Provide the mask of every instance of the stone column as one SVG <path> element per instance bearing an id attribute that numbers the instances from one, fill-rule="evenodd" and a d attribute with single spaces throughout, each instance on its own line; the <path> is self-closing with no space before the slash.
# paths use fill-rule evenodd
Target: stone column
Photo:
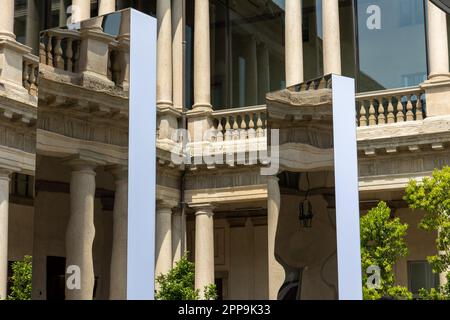
<path id="1" fill-rule="evenodd" d="M 184 222 L 183 221 L 182 213 L 180 208 L 175 208 L 172 218 L 172 253 L 173 267 L 179 261 L 184 254 L 183 249 L 184 234 L 183 229 Z"/>
<path id="2" fill-rule="evenodd" d="M 116 11 L 116 5 L 115 0 L 99 0 L 99 11 L 98 16 L 103 15 Z"/>
<path id="3" fill-rule="evenodd" d="M 339 13 L 339 0 L 327 0 L 322 2 L 323 45 L 323 55 L 324 75 L 331 74 L 341 75 L 341 57 L 340 36 Z"/>
<path id="4" fill-rule="evenodd" d="M 268 198 L 268 206 L 267 210 L 268 220 L 268 276 L 269 300 L 277 300 L 279 290 L 284 280 L 284 268 L 280 265 L 275 256 L 276 242 L 276 237 L 280 207 L 280 190 L 278 180 L 278 178 L 274 176 L 270 176 L 267 178 Z"/>
<path id="5" fill-rule="evenodd" d="M 257 61 L 258 67 L 257 73 L 258 75 L 258 104 L 265 104 L 265 100 L 266 94 L 270 92 L 270 71 L 269 64 L 270 66 L 268 46 L 264 43 L 263 43 L 258 46 L 257 54 L 258 53 Z"/>
<path id="6" fill-rule="evenodd" d="M 182 1 L 173 1 L 172 6 L 172 58 L 173 64 L 172 68 L 173 72 L 173 105 L 177 110 L 181 111 L 184 103 L 183 98 L 183 85 L 184 81 L 183 76 L 183 61 L 184 57 L 183 52 L 183 12 Z"/>
<path id="7" fill-rule="evenodd" d="M 73 15 L 72 23 L 74 23 L 89 19 L 90 18 L 91 8 L 90 0 L 72 0 L 72 17 Z"/>
<path id="8" fill-rule="evenodd" d="M 448 45 L 447 28 L 446 13 L 433 4 L 431 1 L 428 1 L 428 33 L 429 69 L 429 76 L 430 80 L 450 80 L 449 66 Z"/>
<path id="9" fill-rule="evenodd" d="M 112 171 L 115 181 L 115 191 L 113 215 L 113 233 L 112 250 L 110 272 L 110 300 L 127 300 L 127 249 L 128 205 L 128 171 L 126 167 L 122 167 L 120 168 L 114 168 Z"/>
<path id="10" fill-rule="evenodd" d="M 173 105 L 172 98 L 172 37 L 171 4 L 171 0 L 158 0 L 157 3 L 158 38 L 157 43 L 157 102 L 158 108 L 163 107 L 170 107 Z"/>
<path id="11" fill-rule="evenodd" d="M 302 0 L 286 0 L 285 5 L 285 40 L 286 48 L 285 46 L 286 66 L 286 86 L 289 87 L 303 82 L 303 47 L 302 24 Z"/>
<path id="12" fill-rule="evenodd" d="M 27 5 L 26 29 L 26 45 L 32 48 L 34 53 L 38 53 L 39 37 L 39 14 L 37 0 L 28 0 Z"/>
<path id="13" fill-rule="evenodd" d="M 213 213 L 213 209 L 210 205 L 205 207 L 197 208 L 195 214 L 196 218 L 195 241 L 195 289 L 200 290 L 200 297 L 204 299 L 204 288 L 209 285 L 215 283 L 215 273 L 214 269 L 215 265 L 214 260 L 214 234 Z"/>
<path id="14" fill-rule="evenodd" d="M 2 3 L 0 18 L 0 38 L 15 38 L 14 31 L 14 0 L 3 0 Z"/>
<path id="15" fill-rule="evenodd" d="M 9 192 L 10 176 L 11 172 L 6 170 L 0 170 L 0 300 L 5 300 L 7 293 L 8 258 L 8 221 L 9 199 Z"/>
<path id="16" fill-rule="evenodd" d="M 211 94 L 210 92 L 211 88 L 210 79 L 211 75 L 210 60 L 210 40 L 209 7 L 209 0 L 195 0 L 195 16 L 194 21 L 195 25 L 194 34 L 194 103 L 193 110 L 198 111 L 205 111 L 207 112 L 212 110 L 211 101 Z"/>
<path id="17" fill-rule="evenodd" d="M 60 0 L 59 17 L 59 26 L 65 26 L 67 23 L 67 14 L 66 9 L 67 11 L 66 4 L 66 0 Z"/>
<path id="18" fill-rule="evenodd" d="M 156 257 L 155 278 L 163 274 L 167 274 L 171 270 L 172 266 L 172 228 L 171 224 L 172 218 L 172 211 L 171 207 L 165 204 L 161 204 L 157 206 L 156 215 Z"/>
<path id="19" fill-rule="evenodd" d="M 94 216 L 94 205 L 96 185 L 95 180 L 95 165 L 90 162 L 79 160 L 74 160 L 69 163 L 72 169 L 70 185 L 70 216 L 66 232 L 66 272 L 73 266 L 80 269 L 81 274 L 80 289 L 69 289 L 66 284 L 65 294 L 67 300 L 89 300 L 93 299 L 94 279 L 93 255 L 92 250 L 95 235 Z M 71 277 L 69 273 L 66 278 Z"/>
<path id="20" fill-rule="evenodd" d="M 246 106 L 253 106 L 257 105 L 258 90 L 257 57 L 257 47 L 256 40 L 254 36 L 249 36 L 244 39 L 246 47 Z"/>

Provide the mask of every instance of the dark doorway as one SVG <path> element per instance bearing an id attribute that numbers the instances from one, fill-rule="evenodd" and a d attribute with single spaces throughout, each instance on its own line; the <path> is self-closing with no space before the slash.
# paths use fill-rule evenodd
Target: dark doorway
<path id="1" fill-rule="evenodd" d="M 66 259 L 63 257 L 57 257 L 47 256 L 47 278 L 46 284 L 47 300 L 65 300 L 65 269 Z"/>

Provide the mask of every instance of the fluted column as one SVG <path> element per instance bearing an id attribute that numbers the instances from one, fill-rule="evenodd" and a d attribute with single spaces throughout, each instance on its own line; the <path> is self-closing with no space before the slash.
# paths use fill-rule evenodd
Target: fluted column
<path id="1" fill-rule="evenodd" d="M 258 46 L 258 51 L 257 49 L 258 55 L 257 59 L 258 69 L 257 73 L 258 75 L 258 104 L 265 104 L 265 98 L 266 94 L 270 92 L 270 71 L 269 64 L 270 66 L 269 57 L 269 53 L 267 45 L 263 43 Z"/>
<path id="2" fill-rule="evenodd" d="M 322 16 L 323 38 L 323 56 L 324 74 L 334 74 L 341 75 L 341 57 L 340 36 L 339 13 L 339 0 L 327 0 L 322 2 Z"/>
<path id="3" fill-rule="evenodd" d="M 250 36 L 245 39 L 246 47 L 246 106 L 252 106 L 257 105 L 258 90 L 257 57 L 257 45 L 256 40 L 254 36 Z"/>
<path id="4" fill-rule="evenodd" d="M 172 98 L 172 37 L 171 4 L 171 0 L 158 0 L 157 3 L 158 38 L 157 43 L 157 103 L 158 107 L 165 107 L 173 105 Z"/>
<path id="5" fill-rule="evenodd" d="M 204 288 L 209 285 L 215 283 L 214 258 L 214 233 L 213 210 L 212 206 L 205 206 L 207 207 L 197 208 L 195 214 L 196 219 L 195 240 L 195 289 L 199 290 L 201 298 L 204 298 Z"/>
<path id="6" fill-rule="evenodd" d="M 428 32 L 428 40 L 429 72 L 429 79 L 446 80 L 450 79 L 449 66 L 447 27 L 446 13 L 441 10 L 430 1 L 428 1 L 428 20 L 427 18 L 428 26 L 427 30 Z"/>
<path id="7" fill-rule="evenodd" d="M 59 26 L 65 26 L 67 22 L 67 14 L 66 9 L 67 11 L 66 4 L 66 0 L 60 0 L 59 17 Z"/>
<path id="8" fill-rule="evenodd" d="M 0 300 L 5 300 L 7 293 L 7 286 L 8 264 L 8 229 L 9 194 L 10 176 L 11 172 L 4 170 L 0 170 Z"/>
<path id="9" fill-rule="evenodd" d="M 179 261 L 184 254 L 183 250 L 184 232 L 185 217 L 183 217 L 181 209 L 178 208 L 174 210 L 172 218 L 172 247 L 173 267 Z"/>
<path id="10" fill-rule="evenodd" d="M 183 12 L 182 1 L 173 1 L 172 4 L 172 59 L 173 63 L 172 67 L 173 75 L 173 105 L 176 109 L 181 111 L 184 103 L 183 98 L 183 85 L 184 81 L 183 76 L 183 61 L 184 57 L 183 52 Z"/>
<path id="11" fill-rule="evenodd" d="M 171 207 L 164 204 L 160 204 L 157 208 L 156 213 L 156 257 L 155 278 L 163 274 L 167 274 L 171 270 L 172 266 L 172 228 L 171 224 L 172 218 L 172 211 Z"/>
<path id="12" fill-rule="evenodd" d="M 39 42 L 39 16 L 37 0 L 28 0 L 27 5 L 26 28 L 26 45 L 33 48 L 33 53 L 37 53 L 38 46 Z"/>
<path id="13" fill-rule="evenodd" d="M 103 15 L 116 11 L 116 5 L 115 0 L 99 0 L 99 15 Z"/>
<path id="14" fill-rule="evenodd" d="M 89 19 L 90 18 L 91 8 L 90 0 L 72 0 L 72 17 L 73 15 L 72 23 L 74 23 Z"/>
<path id="15" fill-rule="evenodd" d="M 128 216 L 128 171 L 126 167 L 121 167 L 119 168 L 114 168 L 112 171 L 115 181 L 115 191 L 113 215 L 113 233 L 112 248 L 110 272 L 110 300 L 127 300 L 127 238 Z"/>
<path id="16" fill-rule="evenodd" d="M 94 207 L 95 191 L 96 187 L 95 178 L 94 164 L 86 161 L 79 160 L 70 162 L 72 170 L 70 185 L 70 216 L 66 231 L 66 271 L 70 267 L 74 266 L 80 269 L 80 288 L 71 290 L 66 286 L 66 300 L 90 300 L 93 298 L 94 280 L 94 273 L 92 248 L 95 235 L 94 216 Z"/>
<path id="17" fill-rule="evenodd" d="M 210 59 L 210 45 L 209 0 L 195 0 L 195 13 L 194 22 L 195 26 L 194 31 L 194 105 L 192 109 L 202 111 L 210 111 L 212 108 L 211 104 L 210 81 L 211 74 Z"/>
<path id="18" fill-rule="evenodd" d="M 286 0 L 285 5 L 285 36 L 286 76 L 286 85 L 287 87 L 298 84 L 303 83 L 303 47 L 302 24 L 302 0 Z"/>
<path id="19" fill-rule="evenodd" d="M 15 38 L 14 31 L 14 0 L 3 0 L 2 3 L 0 14 L 0 38 L 4 37 L 9 38 Z"/>
<path id="20" fill-rule="evenodd" d="M 278 220 L 280 209 L 280 190 L 278 180 L 278 178 L 274 176 L 267 177 L 268 199 L 268 206 L 267 210 L 268 220 L 268 273 L 269 279 L 268 283 L 269 291 L 269 300 L 277 300 L 279 290 L 284 280 L 284 269 L 276 259 L 275 252 L 276 234 L 277 232 Z"/>

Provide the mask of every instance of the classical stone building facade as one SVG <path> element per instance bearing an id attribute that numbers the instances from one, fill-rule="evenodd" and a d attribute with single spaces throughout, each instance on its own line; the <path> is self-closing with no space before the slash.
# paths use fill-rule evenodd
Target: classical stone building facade
<path id="1" fill-rule="evenodd" d="M 195 284 L 198 289 L 216 282 L 222 299 L 337 299 L 332 138 L 327 126 L 331 115 L 330 73 L 355 77 L 357 85 L 356 113 L 361 214 L 384 199 L 410 227 L 407 238 L 410 254 L 395 266 L 397 282 L 415 291 L 418 286 L 432 287 L 438 284 L 425 260 L 435 249 L 434 236 L 416 228 L 422 213 L 409 210 L 401 197 L 409 179 L 419 179 L 450 163 L 450 82 L 447 16 L 427 0 L 366 1 L 312 0 L 259 1 L 195 0 L 116 1 L 112 0 L 2 1 L 0 27 L 0 300 L 7 296 L 8 262 L 20 260 L 26 255 L 33 255 L 33 299 L 124 299 L 126 261 L 127 143 L 129 35 L 126 13 L 121 15 L 122 22 L 114 36 L 102 32 L 102 18 L 93 20 L 80 31 L 61 29 L 39 32 L 67 23 L 68 9 L 79 8 L 76 17 L 81 20 L 131 6 L 158 17 L 157 92 L 156 111 L 158 116 L 157 151 L 156 274 L 166 273 L 186 251 L 196 266 Z M 237 156 L 242 147 L 266 153 L 271 129 L 280 129 L 280 171 L 270 177 L 260 173 L 269 164 L 263 159 L 242 162 Z M 186 143 L 191 161 L 206 148 L 226 159 L 222 163 L 194 162 L 181 166 L 173 162 L 173 151 L 182 148 L 184 141 L 175 131 L 181 128 L 210 135 Z M 81 291 L 64 293 L 66 265 L 79 265 L 85 275 Z M 303 228 L 299 216 L 299 203 L 306 198 L 311 202 L 314 214 L 311 228 Z"/>

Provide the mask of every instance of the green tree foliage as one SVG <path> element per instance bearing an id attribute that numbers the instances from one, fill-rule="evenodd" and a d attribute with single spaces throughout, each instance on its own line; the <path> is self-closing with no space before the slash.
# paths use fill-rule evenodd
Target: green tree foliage
<path id="1" fill-rule="evenodd" d="M 159 275 L 156 280 L 159 286 L 159 290 L 156 295 L 156 299 L 161 300 L 175 300 L 179 301 L 184 300 L 199 300 L 199 290 L 195 290 L 195 264 L 189 261 L 186 255 L 176 263 L 175 267 L 165 275 Z M 204 294 L 205 300 L 213 300 L 217 299 L 217 292 L 215 284 L 211 284 L 204 288 Z"/>
<path id="2" fill-rule="evenodd" d="M 8 295 L 8 300 L 31 300 L 32 284 L 32 256 L 25 256 L 23 261 L 14 262 L 12 265 L 12 272 L 13 272 L 11 280 L 12 282 L 11 292 L 9 296 Z"/>
<path id="3" fill-rule="evenodd" d="M 414 180 L 410 181 L 406 189 L 404 199 L 409 205 L 411 209 L 417 209 L 424 210 L 424 216 L 419 225 L 421 229 L 431 232 L 437 232 L 436 246 L 438 254 L 427 258 L 432 267 L 434 272 L 439 273 L 447 272 L 447 284 L 441 287 L 437 290 L 432 290 L 429 292 L 422 290 L 421 295 L 423 299 L 432 299 L 437 300 L 450 299 L 450 263 L 450 167 L 446 167 L 441 170 L 434 170 L 432 177 L 426 177 L 419 183 Z"/>
<path id="4" fill-rule="evenodd" d="M 408 225 L 402 224 L 398 218 L 391 219 L 391 211 L 385 202 L 380 202 L 376 208 L 374 208 L 361 218 L 360 224 L 361 232 L 361 252 L 363 275 L 363 289 L 364 299 L 369 300 L 374 300 L 383 298 L 404 299 L 412 299 L 412 294 L 404 287 L 395 286 L 395 279 L 393 267 L 399 258 L 404 257 L 409 253 L 405 242 L 405 238 Z M 369 275 L 365 271 L 372 266 L 380 267 L 380 279 L 377 288 L 369 288 L 367 285 Z"/>

